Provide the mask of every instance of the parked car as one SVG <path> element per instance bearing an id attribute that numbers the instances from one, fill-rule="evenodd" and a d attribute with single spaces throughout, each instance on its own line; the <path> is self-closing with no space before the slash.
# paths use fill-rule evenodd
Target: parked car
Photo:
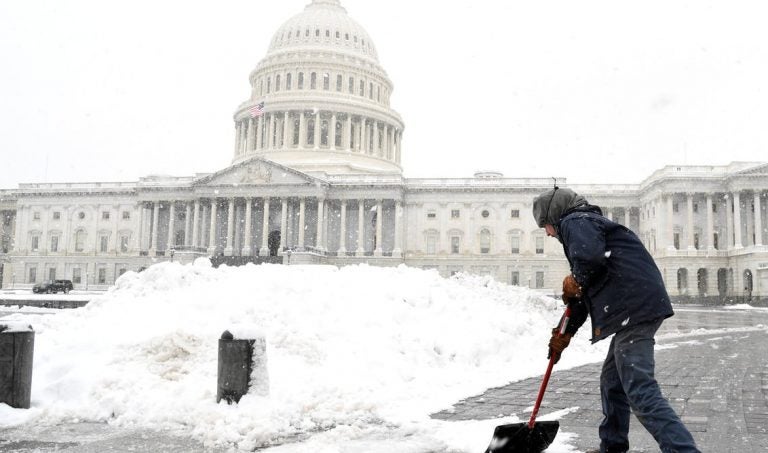
<path id="1" fill-rule="evenodd" d="M 53 293 L 62 292 L 67 293 L 74 288 L 71 280 L 49 280 L 41 283 L 35 284 L 32 289 L 33 293 Z"/>

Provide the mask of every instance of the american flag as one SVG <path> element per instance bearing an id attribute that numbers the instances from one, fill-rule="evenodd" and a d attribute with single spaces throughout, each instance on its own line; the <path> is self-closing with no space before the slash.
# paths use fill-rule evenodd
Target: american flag
<path id="1" fill-rule="evenodd" d="M 264 112 L 264 102 L 260 102 L 249 109 L 250 114 L 253 118 L 261 116 Z"/>

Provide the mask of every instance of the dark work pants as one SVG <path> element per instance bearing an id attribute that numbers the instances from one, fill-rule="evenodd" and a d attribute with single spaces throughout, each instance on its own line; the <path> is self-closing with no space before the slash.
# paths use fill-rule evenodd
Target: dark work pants
<path id="1" fill-rule="evenodd" d="M 625 452 L 629 447 L 628 436 L 631 410 L 646 429 L 655 439 L 663 453 L 700 453 L 690 433 L 662 395 L 654 374 L 655 363 L 654 358 L 655 334 L 662 322 L 661 319 L 625 328 L 614 335 L 602 370 L 600 382 L 602 406 L 604 417 L 599 429 L 601 444 L 600 453 Z"/>

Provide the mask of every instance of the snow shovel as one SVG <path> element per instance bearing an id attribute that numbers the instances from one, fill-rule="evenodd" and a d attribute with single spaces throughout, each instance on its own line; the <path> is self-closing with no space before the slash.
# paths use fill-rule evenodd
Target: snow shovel
<path id="1" fill-rule="evenodd" d="M 529 422 L 501 425 L 495 428 L 493 437 L 485 453 L 539 453 L 546 449 L 553 441 L 559 428 L 559 421 L 547 421 L 535 422 L 552 370 L 556 357 L 552 355 L 542 382 L 539 391 Z M 570 307 L 567 307 L 560 321 L 559 334 L 564 335 L 570 315 Z"/>

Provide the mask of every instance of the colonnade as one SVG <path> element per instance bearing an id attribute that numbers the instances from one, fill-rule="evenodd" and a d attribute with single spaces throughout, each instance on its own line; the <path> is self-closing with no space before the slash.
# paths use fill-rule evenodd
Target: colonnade
<path id="1" fill-rule="evenodd" d="M 141 203 L 139 223 L 139 246 L 142 254 L 161 255 L 183 249 L 211 255 L 238 256 L 259 256 L 276 255 L 287 249 L 301 251 L 310 250 L 321 253 L 342 256 L 402 256 L 402 204 L 400 200 L 335 199 L 331 200 L 320 197 L 218 197 L 190 200 L 146 201 Z M 384 232 L 383 225 L 389 216 L 394 229 Z M 178 209 L 184 209 L 183 224 L 177 224 Z M 354 208 L 357 220 L 348 216 L 348 208 Z M 357 231 L 350 231 L 354 222 Z M 328 244 L 333 244 L 333 250 L 328 250 Z"/>
<path id="2" fill-rule="evenodd" d="M 298 111 L 268 112 L 254 118 L 243 118 L 236 122 L 235 156 L 263 150 L 310 149 L 328 149 L 363 153 L 400 163 L 402 130 L 395 126 L 379 120 L 358 115 L 319 111 Z"/>
<path id="3" fill-rule="evenodd" d="M 760 246 L 764 245 L 763 208 L 765 192 L 761 190 L 739 190 L 725 193 L 667 193 L 645 206 L 646 218 L 650 221 L 654 212 L 656 217 L 649 226 L 660 233 L 658 238 L 662 247 L 671 250 L 677 249 L 675 242 L 675 233 L 681 233 L 678 243 L 680 249 L 694 250 L 698 249 L 719 250 L 741 249 L 747 246 Z M 696 222 L 696 214 L 704 210 L 704 222 Z M 703 233 L 699 238 L 697 232 Z"/>

